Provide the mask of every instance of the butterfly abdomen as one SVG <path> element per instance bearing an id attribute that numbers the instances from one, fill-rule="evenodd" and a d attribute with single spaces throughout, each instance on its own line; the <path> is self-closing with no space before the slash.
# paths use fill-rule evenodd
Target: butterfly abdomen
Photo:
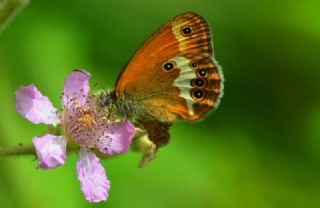
<path id="1" fill-rule="evenodd" d="M 138 122 L 143 125 L 144 129 L 147 131 L 149 140 L 150 140 L 155 144 L 157 148 L 159 148 L 165 145 L 169 142 L 170 137 L 169 128 L 170 128 L 172 124 L 171 123 L 161 122 L 160 122 L 156 120 L 142 119 L 138 119 Z"/>

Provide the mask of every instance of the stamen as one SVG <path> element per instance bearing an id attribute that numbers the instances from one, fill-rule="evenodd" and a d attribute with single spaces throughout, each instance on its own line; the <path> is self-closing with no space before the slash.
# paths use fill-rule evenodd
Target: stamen
<path id="1" fill-rule="evenodd" d="M 61 121 L 67 135 L 69 135 L 69 139 L 73 140 L 81 146 L 91 148 L 96 148 L 102 144 L 102 146 L 111 146 L 112 139 L 104 133 L 110 128 L 110 125 L 113 125 L 113 119 L 108 118 L 109 114 L 107 108 L 100 109 L 97 104 L 98 102 L 98 97 L 94 94 L 90 96 L 84 96 L 79 99 L 86 102 L 80 102 L 77 96 L 71 97 L 66 96 L 67 100 L 66 106 L 62 110 L 60 116 Z"/>

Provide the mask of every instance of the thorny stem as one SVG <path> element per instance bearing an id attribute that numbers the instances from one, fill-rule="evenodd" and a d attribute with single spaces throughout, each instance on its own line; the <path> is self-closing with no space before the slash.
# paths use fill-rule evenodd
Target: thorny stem
<path id="1" fill-rule="evenodd" d="M 35 150 L 33 145 L 21 146 L 20 144 L 19 146 L 13 147 L 0 147 L 0 156 L 14 156 L 31 155 L 36 156 Z M 68 145 L 67 150 L 68 153 L 73 152 L 79 149 L 79 148 L 73 146 L 69 146 Z"/>
<path id="2" fill-rule="evenodd" d="M 138 129 L 138 130 L 132 143 L 131 148 L 132 151 L 139 152 L 143 153 L 143 156 L 138 167 L 142 168 L 148 163 L 156 157 L 157 150 L 155 144 L 152 143 L 148 138 L 146 133 Z M 36 153 L 34 148 L 33 145 L 24 146 L 20 143 L 19 146 L 13 147 L 0 147 L 0 157 L 3 156 L 26 156 L 30 155 L 32 156 L 36 156 Z M 79 147 L 71 143 L 70 142 L 67 146 L 67 153 L 70 154 L 70 153 L 75 152 L 79 150 Z M 113 157 L 114 156 L 108 156 L 103 154 L 98 151 L 94 151 L 97 155 L 99 157 L 102 159 L 109 159 Z"/>
<path id="3" fill-rule="evenodd" d="M 8 24 L 13 18 L 15 16 L 20 12 L 22 8 L 23 8 L 28 4 L 29 0 L 0 0 L 0 34 Z"/>
<path id="4" fill-rule="evenodd" d="M 9 156 L 26 155 L 35 155 L 35 151 L 34 147 L 30 145 L 31 146 L 25 146 L 9 147 L 0 147 L 0 156 Z"/>
<path id="5" fill-rule="evenodd" d="M 17 156 L 28 155 L 32 155 L 36 156 L 36 154 L 35 149 L 33 145 L 27 145 L 19 144 L 18 146 L 10 147 L 1 147 L 0 145 L 0 157 L 3 156 Z M 145 142 L 140 143 L 142 142 L 137 142 L 137 140 L 140 141 L 142 137 L 143 139 L 144 134 L 139 130 L 137 130 L 137 135 L 136 133 L 132 147 L 133 152 L 134 151 L 141 151 L 143 152 L 148 150 L 148 146 L 149 144 L 146 146 Z M 69 142 L 67 146 L 67 151 L 68 153 L 75 152 L 79 150 L 79 146 L 72 142 Z M 48 130 L 52 132 L 57 130 L 56 129 L 50 126 Z M 108 158 L 111 156 L 107 156 Z"/>

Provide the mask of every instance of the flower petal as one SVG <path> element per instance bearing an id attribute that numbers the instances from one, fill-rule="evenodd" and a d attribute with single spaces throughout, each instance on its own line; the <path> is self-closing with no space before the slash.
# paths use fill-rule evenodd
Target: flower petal
<path id="1" fill-rule="evenodd" d="M 66 137 L 47 134 L 46 134 L 40 138 L 36 137 L 33 138 L 33 143 L 39 160 L 39 164 L 38 166 L 42 169 L 50 169 L 64 164 L 66 160 L 67 156 L 66 155 L 66 148 L 67 142 L 65 138 Z"/>
<path id="2" fill-rule="evenodd" d="M 104 137 L 99 139 L 99 143 L 97 144 L 100 151 L 101 152 L 105 154 L 110 155 L 125 153 L 128 151 L 132 140 L 135 134 L 135 129 L 133 125 L 130 121 L 126 121 L 122 122 L 116 123 L 111 124 L 107 130 L 104 134 Z"/>
<path id="3" fill-rule="evenodd" d="M 72 98 L 77 97 L 80 103 L 82 103 L 85 101 L 85 97 L 88 95 L 90 88 L 89 81 L 91 74 L 83 70 L 79 71 L 73 71 L 67 78 L 65 82 L 64 90 L 63 95 L 63 102 L 66 107 L 68 103 L 68 99 Z"/>
<path id="4" fill-rule="evenodd" d="M 84 148 L 80 148 L 80 155 L 77 164 L 78 179 L 80 180 L 81 184 L 81 189 L 85 196 L 88 201 L 97 203 L 108 198 L 108 194 L 110 187 L 110 181 L 107 179 L 105 170 L 103 166 L 101 165 L 100 160 L 94 153 L 90 152 Z"/>
<path id="5" fill-rule="evenodd" d="M 15 104 L 17 112 L 22 116 L 26 118 L 33 123 L 38 124 L 42 123 L 47 124 L 55 124 L 59 123 L 59 119 L 56 113 L 57 109 L 53 107 L 53 106 L 48 97 L 42 95 L 40 91 L 36 87 L 36 86 L 32 84 L 26 87 L 21 87 L 16 91 L 15 96 Z"/>

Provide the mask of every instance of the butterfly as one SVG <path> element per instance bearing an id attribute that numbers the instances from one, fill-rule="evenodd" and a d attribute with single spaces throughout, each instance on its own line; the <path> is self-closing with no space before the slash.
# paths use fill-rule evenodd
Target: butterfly
<path id="1" fill-rule="evenodd" d="M 222 73 L 214 57 L 211 31 L 208 22 L 201 16 L 195 13 L 183 13 L 170 20 L 159 29 L 148 39 L 144 42 L 121 72 L 117 80 L 115 89 L 111 94 L 112 100 L 118 111 L 129 117 L 136 116 L 138 122 L 148 133 L 148 137 L 155 144 L 156 149 L 168 143 L 169 139 L 169 129 L 172 123 L 177 120 L 181 120 L 196 121 L 202 118 L 211 109 L 217 109 L 223 90 L 223 78 Z"/>

